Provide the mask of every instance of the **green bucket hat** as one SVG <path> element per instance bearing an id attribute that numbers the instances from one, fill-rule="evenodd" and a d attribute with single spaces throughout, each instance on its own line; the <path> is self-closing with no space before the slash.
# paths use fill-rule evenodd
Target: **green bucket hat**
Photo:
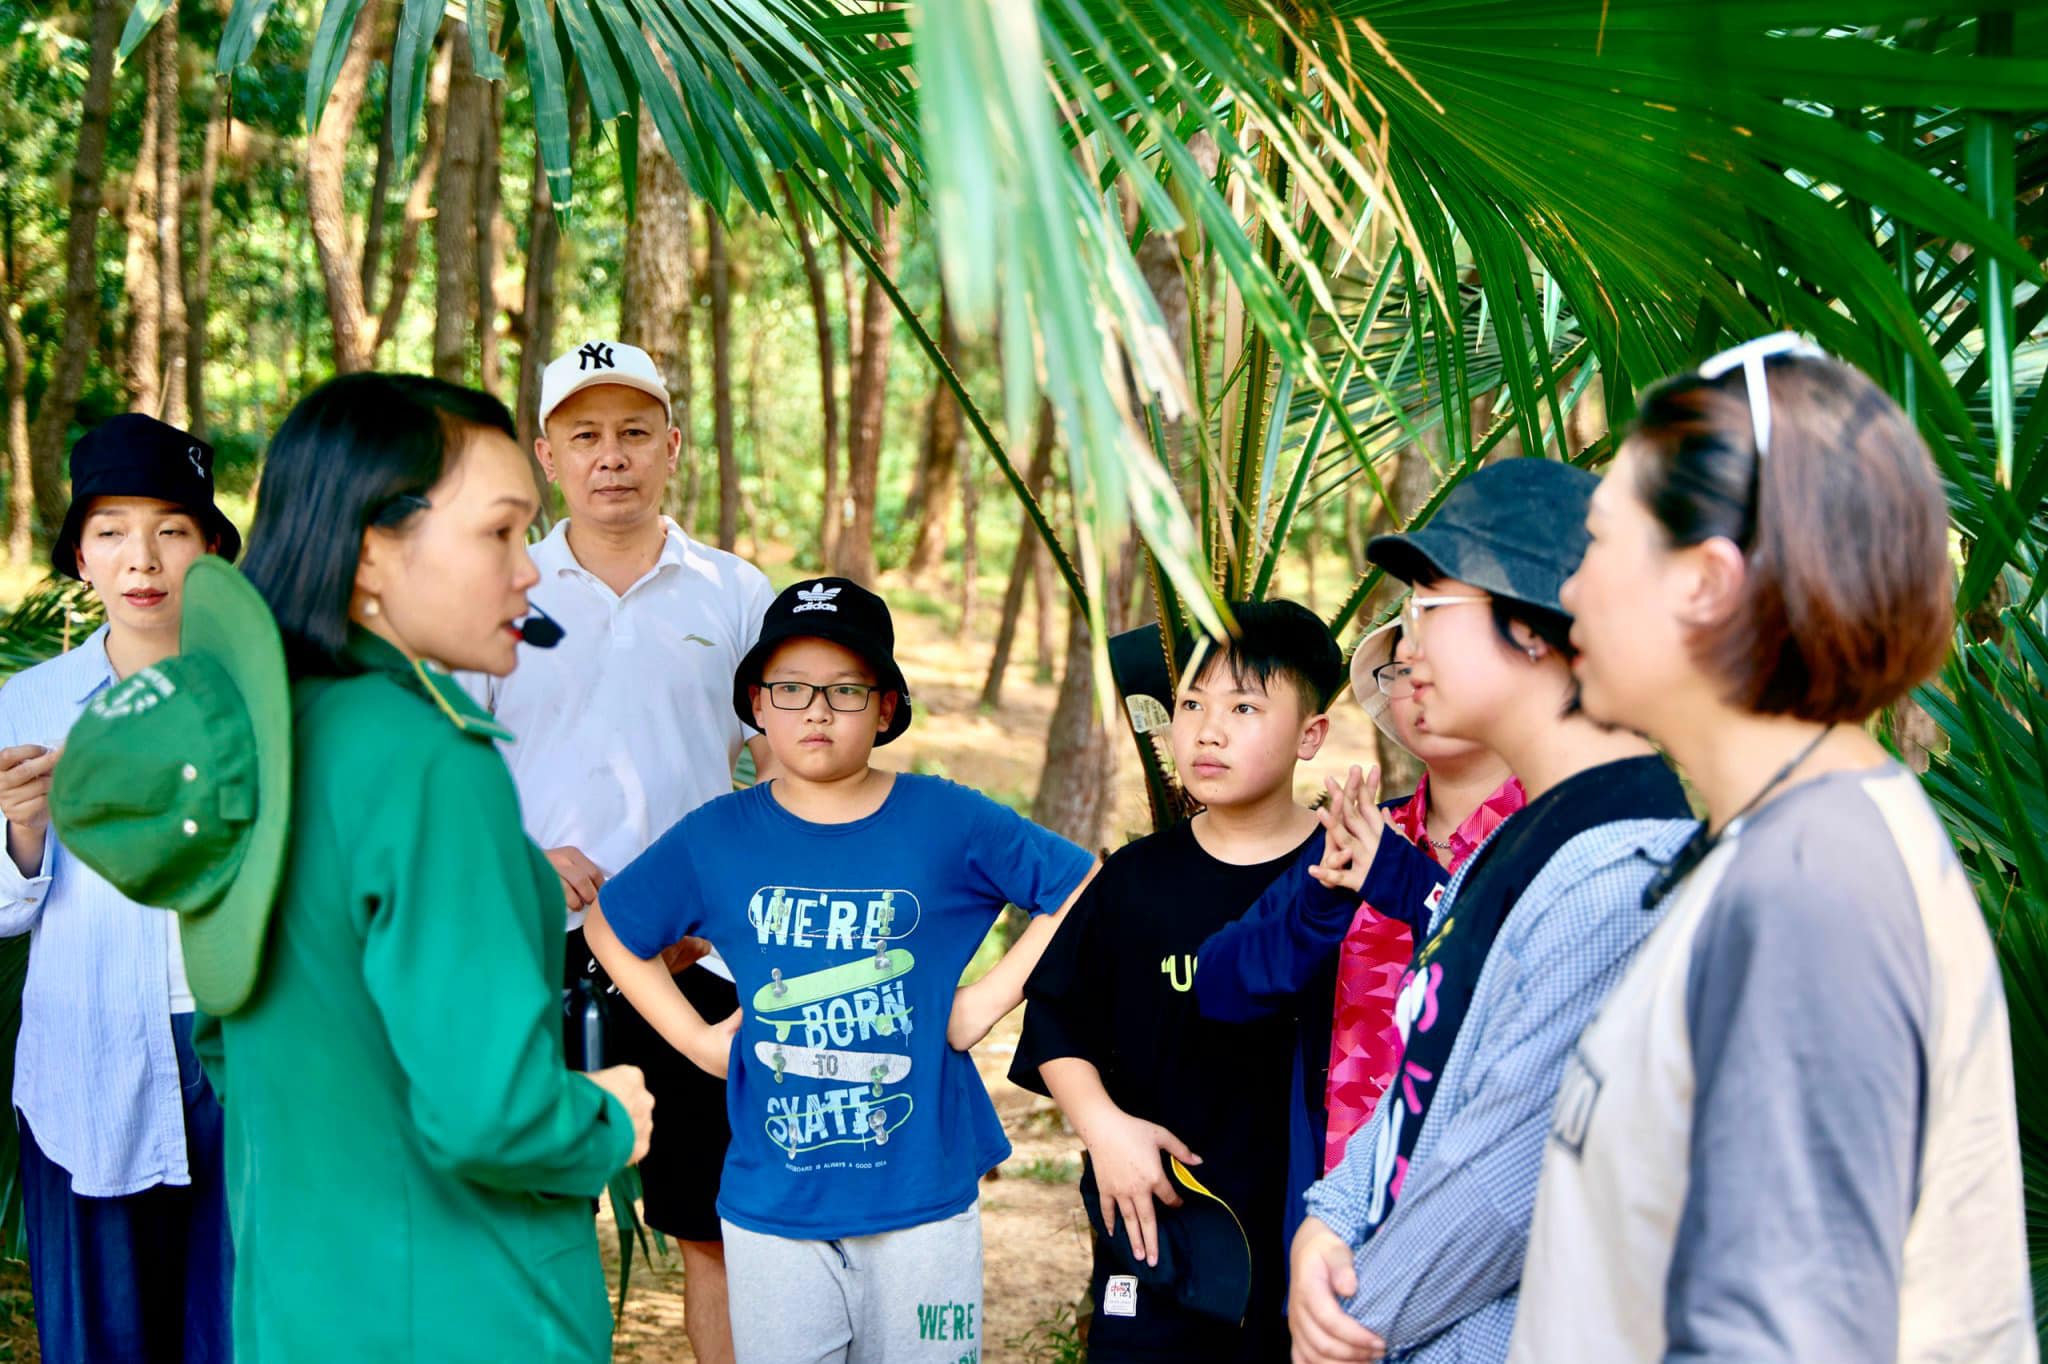
<path id="1" fill-rule="evenodd" d="M 229 1015 L 246 1003 L 257 984 L 267 926 L 285 860 L 291 798 L 291 718 L 289 685 L 280 636 L 266 604 L 248 580 L 221 558 L 206 555 L 191 566 L 184 583 L 180 654 L 134 673 L 102 693 L 72 727 L 51 784 L 51 820 L 67 850 L 134 901 L 178 913 L 185 970 L 196 1002 L 210 1014 Z"/>

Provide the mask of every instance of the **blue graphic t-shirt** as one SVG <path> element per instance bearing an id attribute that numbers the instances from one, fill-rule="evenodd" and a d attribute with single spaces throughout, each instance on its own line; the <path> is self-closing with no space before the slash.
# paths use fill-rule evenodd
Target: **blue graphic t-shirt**
<path id="1" fill-rule="evenodd" d="M 971 1058 L 947 1045 L 946 1028 L 959 976 L 1007 902 L 1041 913 L 1062 905 L 1092 866 L 1091 854 L 970 789 L 939 778 L 901 774 L 876 813 L 845 825 L 808 823 L 782 808 L 765 785 L 714 800 L 685 817 L 601 889 L 602 912 L 623 944 L 646 959 L 688 934 L 711 940 L 735 975 L 743 1018 L 731 1055 L 726 1099 L 732 1133 L 718 1203 L 720 1215 L 749 1231 L 800 1239 L 833 1239 L 910 1227 L 955 1214 L 974 1203 L 980 1177 L 1011 1150 Z M 689 1114 L 661 1114 L 659 1122 L 688 1122 Z"/>

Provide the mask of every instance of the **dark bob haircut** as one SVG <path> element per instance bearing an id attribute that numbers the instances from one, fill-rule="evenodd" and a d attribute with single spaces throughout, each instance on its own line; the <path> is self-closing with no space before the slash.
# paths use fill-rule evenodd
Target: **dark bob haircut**
<path id="1" fill-rule="evenodd" d="M 438 483 L 468 435 L 482 428 L 516 439 L 515 426 L 504 404 L 487 394 L 427 377 L 364 372 L 335 377 L 297 402 L 274 436 L 266 453 L 244 572 L 270 606 L 284 640 L 293 676 L 345 674 L 358 670 L 346 657 L 349 616 L 363 535 L 371 525 L 397 528 L 426 506 L 425 494 Z"/>
<path id="2" fill-rule="evenodd" d="M 1691 374 L 1650 389 L 1626 444 L 1634 453 L 1635 491 L 1674 545 L 1685 547 L 1724 537 L 1745 552 L 1748 570 L 1742 600 L 1725 624 L 1694 639 L 1695 657 L 1726 681 L 1728 700 L 1748 710 L 1824 723 L 1853 723 L 1900 698 L 1939 667 L 1949 648 L 1953 619 L 1946 499 L 1923 441 L 1899 406 L 1862 373 L 1833 359 L 1784 356 L 1766 362 L 1772 421 L 1769 454 L 1759 459 L 1741 368 L 1710 382 Z"/>
<path id="3" fill-rule="evenodd" d="M 1228 667 L 1234 683 L 1248 690 L 1253 686 L 1270 693 L 1277 678 L 1295 687 L 1303 705 L 1304 716 L 1323 713 L 1346 677 L 1342 650 L 1321 618 L 1292 600 L 1231 602 L 1230 610 L 1238 626 L 1238 634 L 1216 646 L 1202 638 L 1184 640 L 1177 652 L 1177 665 L 1184 674 L 1197 646 L 1204 647 L 1197 680 L 1220 663 Z"/>

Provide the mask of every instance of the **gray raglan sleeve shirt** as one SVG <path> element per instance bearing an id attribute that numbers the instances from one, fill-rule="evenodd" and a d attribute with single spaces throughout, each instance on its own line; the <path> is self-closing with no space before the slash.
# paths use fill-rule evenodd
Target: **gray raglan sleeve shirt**
<path id="1" fill-rule="evenodd" d="M 1890 1361 L 1896 1356 L 1903 1243 L 1913 1209 L 1926 1104 L 1931 965 L 1909 875 L 1877 811 L 1853 784 L 1822 780 L 1746 834 L 1693 949 L 1686 1004 L 1696 1075 L 1690 1173 L 1666 1297 L 1669 1361 Z"/>

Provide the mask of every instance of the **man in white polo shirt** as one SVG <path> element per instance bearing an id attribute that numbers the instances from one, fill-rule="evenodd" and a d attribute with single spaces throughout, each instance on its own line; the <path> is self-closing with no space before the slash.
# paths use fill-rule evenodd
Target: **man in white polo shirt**
<path id="1" fill-rule="evenodd" d="M 659 511 L 664 485 L 677 466 L 680 439 L 661 374 L 644 350 L 607 340 L 592 340 L 553 361 L 544 372 L 535 452 L 546 476 L 560 488 L 570 513 L 531 552 L 542 577 L 527 596 L 566 632 L 558 648 L 522 650 L 517 671 L 504 678 L 465 678 L 473 693 L 518 737 L 503 750 L 518 788 L 526 827 L 560 874 L 569 911 L 570 1059 L 580 1061 L 581 1009 L 574 991 L 579 975 L 608 990 L 582 941 L 581 922 L 599 887 L 690 810 L 731 789 L 735 764 L 747 736 L 730 705 L 733 671 L 755 641 L 774 589 L 759 570 L 732 554 L 698 543 Z M 686 1277 L 686 1329 L 697 1360 L 716 1364 L 733 1359 L 716 1197 L 728 1136 L 723 1082 L 701 1073 L 648 1028 L 615 991 L 606 994 L 607 1061 L 640 1065 L 657 1100 L 656 1134 L 641 1167 L 646 1221 L 681 1243 Z M 705 1018 L 724 1018 L 738 1006 L 729 974 L 714 953 L 681 968 L 676 981 Z M 754 737 L 756 763 L 767 766 L 765 743 Z M 679 965 L 695 955 L 684 948 L 671 960 Z"/>

